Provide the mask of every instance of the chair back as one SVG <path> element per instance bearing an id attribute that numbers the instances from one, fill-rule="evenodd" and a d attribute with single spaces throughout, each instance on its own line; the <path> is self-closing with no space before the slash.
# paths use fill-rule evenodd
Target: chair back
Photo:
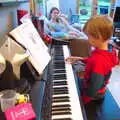
<path id="1" fill-rule="evenodd" d="M 80 19 L 80 16 L 78 15 L 72 15 L 71 17 L 71 21 L 70 19 L 71 24 L 78 23 L 79 23 Z"/>

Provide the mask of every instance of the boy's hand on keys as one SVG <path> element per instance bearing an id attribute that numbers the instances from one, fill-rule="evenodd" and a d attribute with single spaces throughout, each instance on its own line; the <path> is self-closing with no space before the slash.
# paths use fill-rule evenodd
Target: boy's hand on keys
<path id="1" fill-rule="evenodd" d="M 83 59 L 84 58 L 80 57 L 71 56 L 67 58 L 64 60 L 68 63 L 73 64 Z"/>

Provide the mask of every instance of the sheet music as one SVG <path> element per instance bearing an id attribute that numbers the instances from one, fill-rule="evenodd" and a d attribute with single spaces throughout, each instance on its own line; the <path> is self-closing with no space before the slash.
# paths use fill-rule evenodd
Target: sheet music
<path id="1" fill-rule="evenodd" d="M 38 71 L 39 74 L 43 74 L 42 73 L 44 69 L 47 65 L 49 62 L 51 58 L 48 52 L 48 50 L 47 46 L 46 46 L 41 38 L 38 33 L 36 29 L 32 23 L 33 22 L 29 21 L 30 22 L 24 23 L 16 28 L 9 33 L 21 44 L 30 52 L 29 60 L 32 64 L 34 68 Z"/>

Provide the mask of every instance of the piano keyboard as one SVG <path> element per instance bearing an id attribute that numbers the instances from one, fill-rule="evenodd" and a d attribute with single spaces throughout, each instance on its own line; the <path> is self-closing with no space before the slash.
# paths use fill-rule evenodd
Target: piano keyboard
<path id="1" fill-rule="evenodd" d="M 83 117 L 81 108 L 80 104 L 77 90 L 75 82 L 75 80 L 71 64 L 66 64 L 65 61 L 66 58 L 69 57 L 69 51 L 67 45 L 59 46 L 55 45 L 53 49 L 54 49 L 53 59 L 52 62 L 53 66 L 53 70 L 52 79 L 53 79 L 52 84 L 52 107 L 51 105 L 52 117 L 51 115 L 52 120 L 83 120 Z"/>

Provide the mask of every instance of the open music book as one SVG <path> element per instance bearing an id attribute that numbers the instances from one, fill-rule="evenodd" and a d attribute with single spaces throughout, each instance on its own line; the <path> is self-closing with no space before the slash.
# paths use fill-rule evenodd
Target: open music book
<path id="1" fill-rule="evenodd" d="M 46 46 L 41 38 L 38 33 L 36 29 L 32 23 L 33 22 L 29 21 L 27 22 L 22 24 L 16 28 L 12 30 L 9 34 L 18 42 L 27 49 L 30 55 L 29 58 L 29 60 L 33 66 L 39 74 L 42 74 L 43 71 L 48 64 L 51 58 L 48 52 L 48 50 L 47 46 Z"/>

